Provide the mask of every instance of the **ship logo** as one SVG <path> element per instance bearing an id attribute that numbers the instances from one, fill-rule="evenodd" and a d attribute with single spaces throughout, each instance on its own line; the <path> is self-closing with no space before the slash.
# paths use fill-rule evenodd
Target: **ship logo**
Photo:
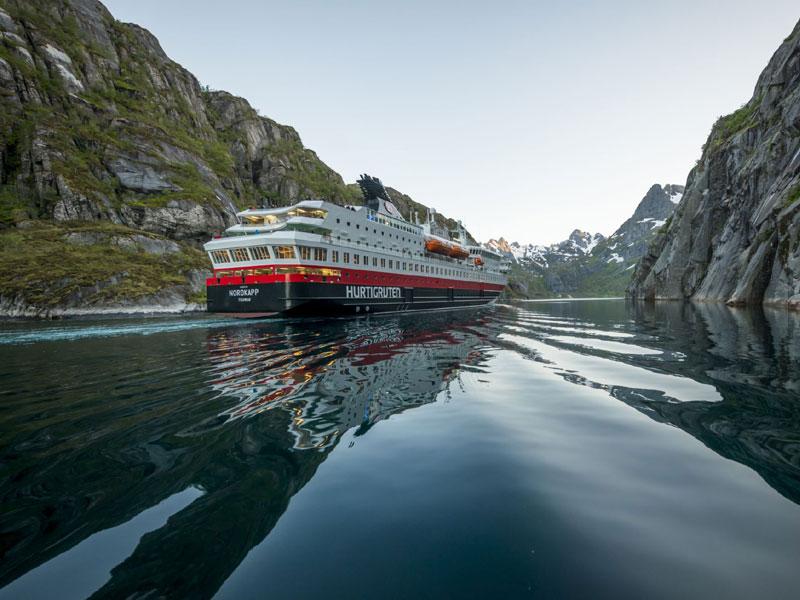
<path id="1" fill-rule="evenodd" d="M 347 299 L 370 299 L 397 298 L 401 297 L 401 287 L 373 286 L 346 286 L 345 294 Z"/>

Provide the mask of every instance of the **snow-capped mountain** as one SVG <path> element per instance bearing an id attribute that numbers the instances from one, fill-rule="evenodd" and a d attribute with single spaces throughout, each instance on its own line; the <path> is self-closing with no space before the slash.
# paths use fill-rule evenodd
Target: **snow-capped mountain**
<path id="1" fill-rule="evenodd" d="M 549 246 L 509 242 L 503 238 L 490 240 L 484 245 L 509 257 L 513 265 L 512 278 L 523 280 L 534 286 L 536 295 L 622 295 L 635 265 L 647 249 L 649 243 L 669 218 L 682 198 L 683 186 L 656 184 L 650 188 L 632 215 L 608 239 L 598 232 L 594 234 L 576 229 L 563 241 Z"/>
<path id="2" fill-rule="evenodd" d="M 577 259 L 586 256 L 591 253 L 598 244 L 605 240 L 604 235 L 597 233 L 593 234 L 576 229 L 571 233 L 567 239 L 561 242 L 547 246 L 532 244 L 521 244 L 517 242 L 507 242 L 502 236 L 499 240 L 491 239 L 484 245 L 489 248 L 502 253 L 520 265 L 547 268 L 552 265 Z"/>
<path id="3" fill-rule="evenodd" d="M 683 195 L 684 186 L 668 185 L 663 186 L 656 184 L 650 188 L 635 210 L 632 216 L 621 225 L 608 239 L 607 247 L 627 262 L 636 262 L 646 251 L 649 243 L 656 231 L 669 219 Z"/>

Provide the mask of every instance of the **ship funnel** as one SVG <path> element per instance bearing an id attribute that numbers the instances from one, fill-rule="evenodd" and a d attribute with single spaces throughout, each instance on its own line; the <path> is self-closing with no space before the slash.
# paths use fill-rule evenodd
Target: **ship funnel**
<path id="1" fill-rule="evenodd" d="M 372 210 L 379 211 L 381 206 L 381 201 L 390 201 L 388 193 L 380 180 L 376 177 L 372 177 L 367 174 L 362 174 L 360 179 L 357 182 L 361 190 L 366 206 Z"/>

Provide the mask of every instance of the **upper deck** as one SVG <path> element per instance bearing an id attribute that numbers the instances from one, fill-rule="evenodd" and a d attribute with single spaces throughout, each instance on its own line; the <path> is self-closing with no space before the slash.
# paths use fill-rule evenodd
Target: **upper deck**
<path id="1" fill-rule="evenodd" d="M 213 239 L 204 246 L 212 261 L 216 276 L 270 274 L 317 269 L 360 269 L 380 273 L 429 274 L 453 280 L 478 281 L 505 285 L 501 256 L 477 246 L 468 247 L 471 256 L 463 260 L 429 253 L 425 250 L 426 227 L 410 223 L 399 217 L 362 206 L 341 206 L 322 200 L 307 200 L 288 207 L 264 209 L 248 209 L 238 213 L 239 223 L 227 229 L 224 236 Z M 484 261 L 475 261 L 478 255 L 484 256 Z"/>

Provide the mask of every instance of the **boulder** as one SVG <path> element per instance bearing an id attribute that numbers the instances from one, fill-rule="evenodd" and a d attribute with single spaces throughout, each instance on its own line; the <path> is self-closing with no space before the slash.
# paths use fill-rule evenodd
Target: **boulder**
<path id="1" fill-rule="evenodd" d="M 157 171 L 154 167 L 121 157 L 109 162 L 109 169 L 117 178 L 121 186 L 129 190 L 145 193 L 172 191 L 180 189 L 169 181 L 165 173 Z"/>

